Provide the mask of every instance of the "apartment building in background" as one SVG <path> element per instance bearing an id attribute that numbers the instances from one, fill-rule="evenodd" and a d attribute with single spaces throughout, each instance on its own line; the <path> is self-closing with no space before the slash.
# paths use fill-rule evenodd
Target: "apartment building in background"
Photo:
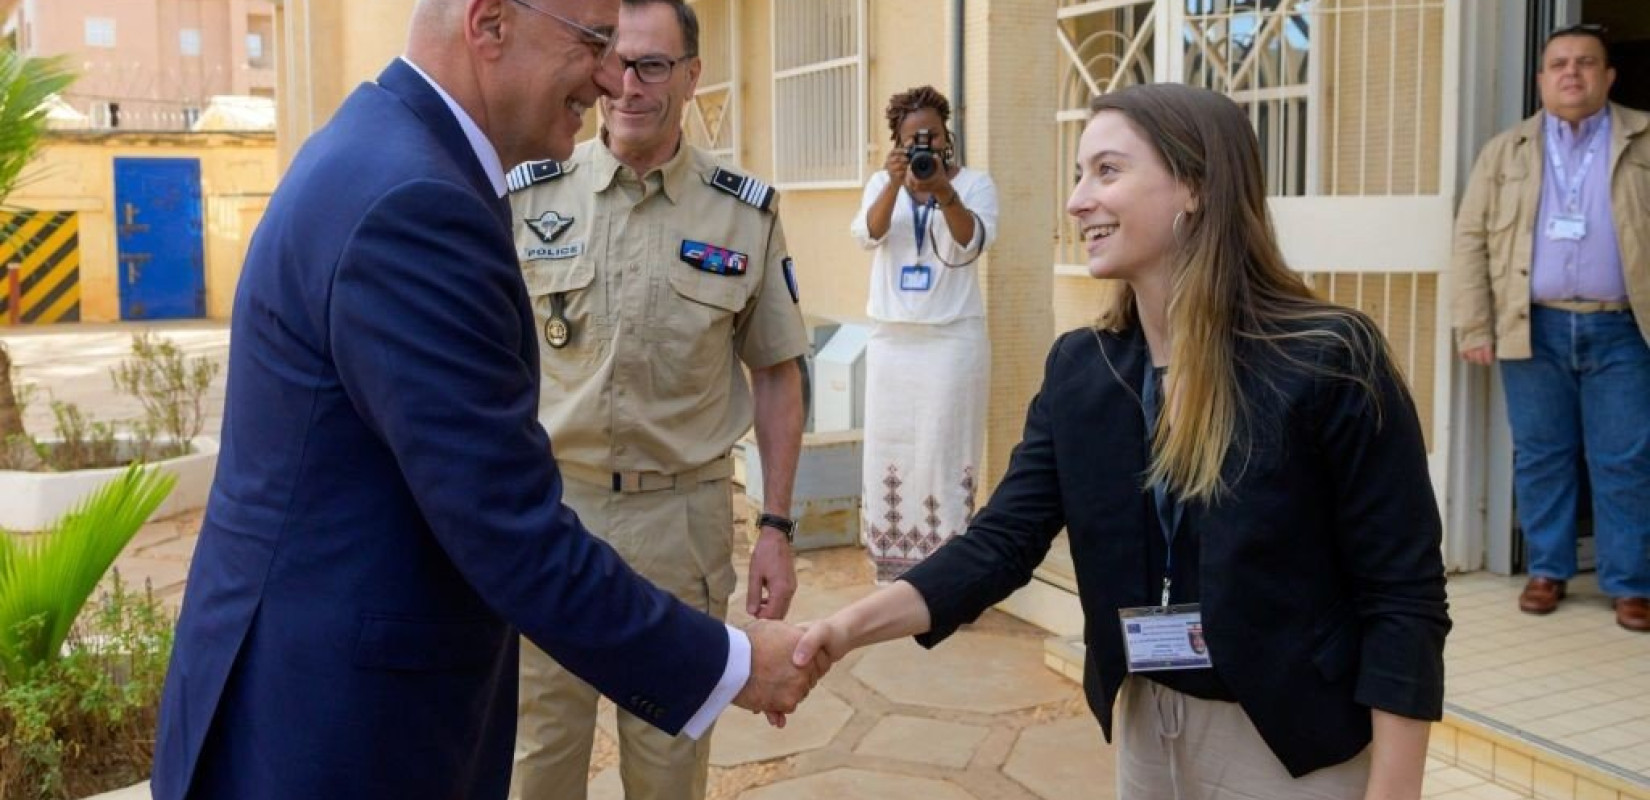
<path id="1" fill-rule="evenodd" d="M 62 99 L 86 117 L 86 128 L 131 131 L 177 131 L 190 129 L 214 96 L 243 95 L 275 98 L 274 3 L 267 0 L 0 0 L 1 33 L 5 42 L 27 56 L 63 56 L 81 76 Z"/>

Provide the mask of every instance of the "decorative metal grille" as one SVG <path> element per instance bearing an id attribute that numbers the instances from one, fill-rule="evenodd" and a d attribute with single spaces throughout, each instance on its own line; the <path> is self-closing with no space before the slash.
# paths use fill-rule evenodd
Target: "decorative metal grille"
<path id="1" fill-rule="evenodd" d="M 783 188 L 857 188 L 862 181 L 866 156 L 865 69 L 865 0 L 773 0 L 774 123 L 773 127 L 775 179 Z"/>

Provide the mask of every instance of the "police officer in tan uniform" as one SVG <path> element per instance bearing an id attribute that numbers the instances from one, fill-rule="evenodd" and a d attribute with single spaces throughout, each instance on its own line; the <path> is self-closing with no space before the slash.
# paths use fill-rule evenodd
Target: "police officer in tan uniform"
<path id="1" fill-rule="evenodd" d="M 565 479 L 565 502 L 641 574 L 698 608 L 723 618 L 737 578 L 732 564 L 731 445 L 755 423 L 765 507 L 748 574 L 747 609 L 754 617 L 783 619 L 796 586 L 787 514 L 800 444 L 803 413 L 798 359 L 808 348 L 773 190 L 682 141 L 681 117 L 699 76 L 697 19 L 681 0 L 626 1 L 613 57 L 624 60 L 623 95 L 602 100 L 602 138 L 583 143 L 567 162 L 531 162 L 509 173 L 518 253 L 541 337 L 541 416 Z M 511 796 L 537 800 L 584 799 L 598 693 L 523 640 L 518 740 Z M 619 712 L 620 772 L 627 798 L 703 798 L 710 738 L 667 737 L 631 714 Z"/>

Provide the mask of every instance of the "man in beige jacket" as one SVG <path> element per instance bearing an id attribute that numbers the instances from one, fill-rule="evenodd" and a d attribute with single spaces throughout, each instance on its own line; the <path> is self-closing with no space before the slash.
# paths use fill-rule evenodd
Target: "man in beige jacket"
<path id="1" fill-rule="evenodd" d="M 1650 343 L 1650 134 L 1650 115 L 1608 102 L 1608 91 L 1615 78 L 1602 27 L 1581 25 L 1554 32 L 1545 44 L 1538 79 L 1543 110 L 1490 141 L 1477 160 L 1457 218 L 1453 261 L 1455 338 L 1463 359 L 1486 366 L 1499 359 L 1514 442 L 1517 508 L 1528 546 L 1530 578 L 1518 602 L 1525 613 L 1546 614 L 1555 610 L 1577 568 L 1576 532 L 1583 455 L 1592 488 L 1599 586 L 1612 599 L 1618 625 L 1631 631 L 1650 631 Z"/>

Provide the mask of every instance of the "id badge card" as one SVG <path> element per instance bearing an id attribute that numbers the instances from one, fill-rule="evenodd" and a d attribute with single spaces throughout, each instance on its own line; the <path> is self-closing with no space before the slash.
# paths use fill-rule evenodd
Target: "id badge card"
<path id="1" fill-rule="evenodd" d="M 1586 219 L 1580 216 L 1556 215 L 1548 219 L 1545 234 L 1550 241 L 1575 241 L 1580 240 L 1586 235 Z"/>
<path id="2" fill-rule="evenodd" d="M 1212 663 L 1204 637 L 1199 603 L 1177 605 L 1137 607 L 1120 609 L 1119 614 L 1126 647 L 1127 663 L 1130 672 L 1144 672 L 1209 668 Z"/>
<path id="3" fill-rule="evenodd" d="M 901 268 L 899 279 L 899 288 L 903 291 L 927 291 L 931 289 L 932 281 L 932 269 L 925 265 L 909 265 Z"/>

